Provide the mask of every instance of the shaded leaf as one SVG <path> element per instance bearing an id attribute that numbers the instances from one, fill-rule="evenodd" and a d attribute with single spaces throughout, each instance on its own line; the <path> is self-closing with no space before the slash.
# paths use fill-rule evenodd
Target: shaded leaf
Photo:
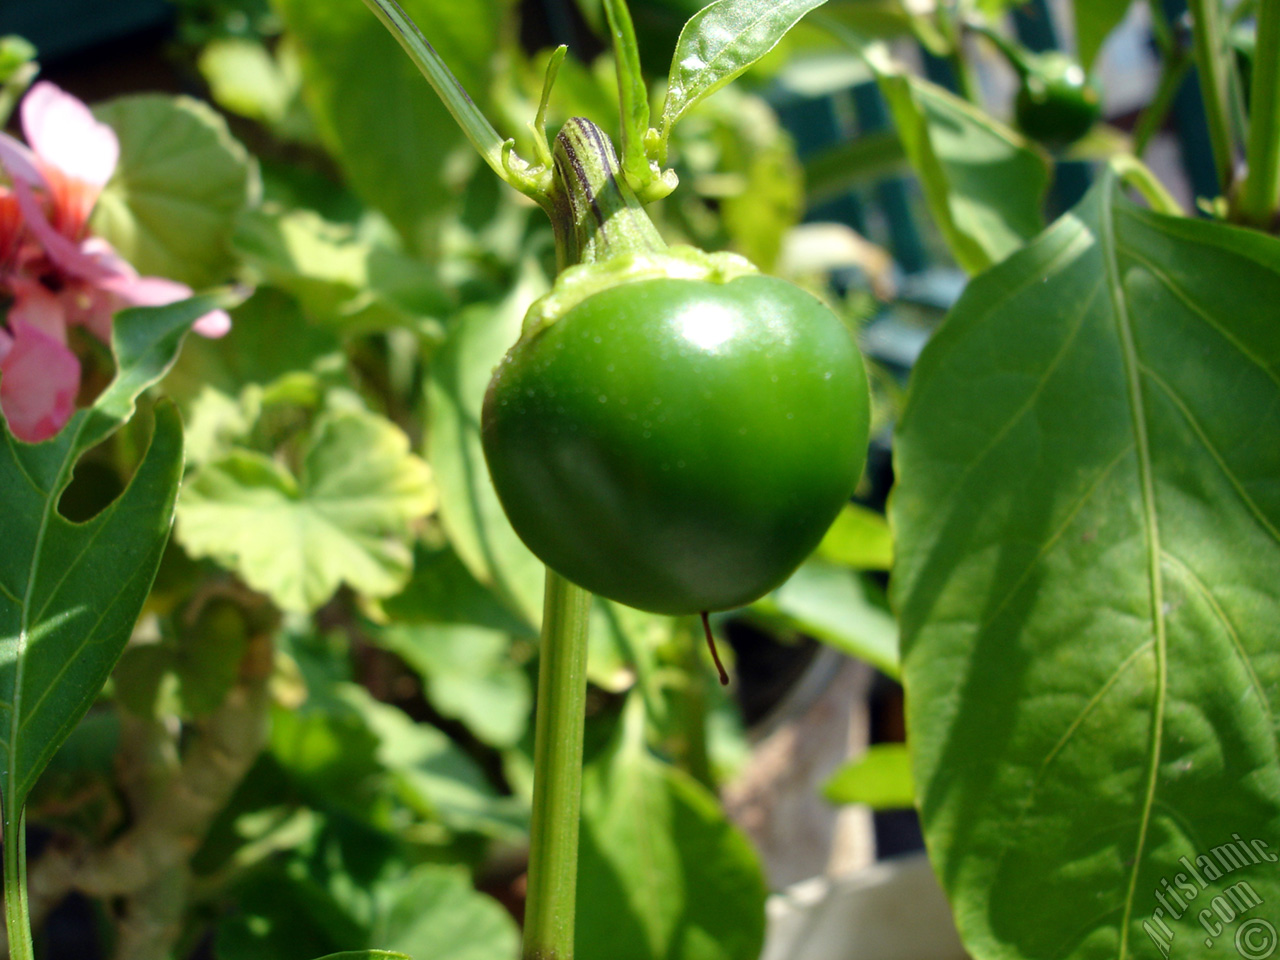
<path id="1" fill-rule="evenodd" d="M 239 573 L 250 586 L 267 594 L 285 610 L 310 611 L 322 604 L 344 583 L 373 597 L 391 595 L 403 585 L 411 571 L 410 524 L 434 508 L 434 493 L 427 465 L 410 453 L 407 437 L 391 422 L 372 414 L 347 411 L 327 414 L 314 429 L 298 477 L 268 456 L 240 449 L 200 468 L 187 481 L 178 511 L 178 536 L 185 549 L 195 557 L 210 557 Z"/>
<path id="2" fill-rule="evenodd" d="M 58 435 L 38 445 L 19 443 L 0 419 L 0 489 L 5 490 L 5 508 L 0 514 L 0 679 L 0 748 L 4 755 L 0 784 L 7 816 L 21 807 L 35 779 L 96 697 L 125 646 L 153 580 L 171 524 L 174 500 L 182 467 L 182 430 L 176 409 L 168 403 L 155 407 L 152 440 L 126 491 L 86 523 L 71 523 L 56 508 L 81 454 L 107 437 L 132 416 L 137 396 L 166 372 L 192 323 L 215 305 L 205 297 L 165 307 L 125 311 L 115 319 L 112 339 L 118 374 L 91 408 L 78 411 Z"/>
<path id="3" fill-rule="evenodd" d="M 620 735 L 611 748 L 589 765 L 584 774 L 575 956 L 587 960 L 757 960 L 763 947 L 765 886 L 758 859 L 748 840 L 726 819 L 713 795 L 688 775 L 655 759 L 644 747 L 644 715 L 638 698 L 632 697 Z"/>
<path id="4" fill-rule="evenodd" d="M 121 145 L 118 166 L 99 198 L 93 213 L 93 228 L 143 275 L 157 275 L 200 287 L 228 280 L 236 265 L 229 242 L 237 215 L 256 198 L 259 188 L 256 167 L 243 146 L 231 136 L 222 118 L 205 104 L 186 97 L 150 94 L 122 97 L 95 107 L 95 116 L 115 129 Z"/>
<path id="5" fill-rule="evenodd" d="M 1237 834 L 1247 841 L 1280 837 L 1280 664 L 1276 626 L 1280 621 L 1280 421 L 1280 242 L 1256 232 L 1151 213 L 1126 201 L 1110 174 L 1073 210 L 1025 250 L 971 283 L 918 362 L 897 439 L 892 519 L 898 551 L 892 594 L 900 614 L 914 769 L 926 839 L 971 954 L 995 957 L 1153 957 L 1153 910 L 1176 938 L 1178 956 L 1207 956 L 1195 906 L 1176 919 L 1153 899 L 1192 865 Z M 1247 880 L 1266 903 L 1280 896 L 1275 868 L 1250 864 L 1202 892 L 1206 901 L 1237 880 Z M 1049 884 L 1055 896 L 1026 912 L 1025 892 Z"/>
<path id="6" fill-rule="evenodd" d="M 1131 5 L 1131 0 L 1074 0 L 1072 6 L 1075 22 L 1077 55 L 1086 72 L 1090 69 L 1105 40 L 1124 18 Z"/>
<path id="7" fill-rule="evenodd" d="M 532 704 L 532 693 L 526 672 L 511 658 L 511 642 L 506 634 L 479 626 L 459 625 L 406 625 L 388 628 L 377 636 L 379 644 L 397 654 L 422 677 L 429 701 L 441 714 L 462 721 L 480 739 L 495 747 L 513 746 L 524 734 Z"/>
<path id="8" fill-rule="evenodd" d="M 540 622 L 544 569 L 513 530 L 494 491 L 481 446 L 479 427 L 484 395 L 495 367 L 517 339 L 526 308 L 547 289 L 546 278 L 530 264 L 505 302 L 472 306 L 456 319 L 447 338 L 432 360 L 427 387 L 427 458 L 432 465 L 440 494 L 439 516 L 454 550 L 476 579 L 490 588 L 531 626 Z"/>

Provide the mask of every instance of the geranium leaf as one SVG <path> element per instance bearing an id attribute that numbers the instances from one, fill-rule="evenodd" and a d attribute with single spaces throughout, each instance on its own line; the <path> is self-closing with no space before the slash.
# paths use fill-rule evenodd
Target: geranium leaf
<path id="1" fill-rule="evenodd" d="M 237 450 L 200 468 L 187 482 L 178 509 L 178 539 L 193 556 L 210 557 L 239 573 L 249 585 L 265 593 L 285 610 L 310 611 L 325 603 L 344 581 L 357 591 L 373 597 L 393 595 L 406 581 L 412 569 L 411 524 L 434 509 L 435 493 L 426 463 L 410 453 L 407 436 L 389 421 L 370 413 L 348 411 L 326 414 L 315 427 L 298 476 L 270 458 L 249 450 Z"/>
<path id="2" fill-rule="evenodd" d="M 229 241 L 237 215 L 258 196 L 257 170 L 244 148 L 230 134 L 223 119 L 207 105 L 186 97 L 151 94 L 123 97 L 97 106 L 94 116 L 114 128 L 120 142 L 120 159 L 114 174 L 100 195 L 93 217 L 93 228 L 142 274 L 160 276 L 201 287 L 228 280 L 235 264 Z"/>

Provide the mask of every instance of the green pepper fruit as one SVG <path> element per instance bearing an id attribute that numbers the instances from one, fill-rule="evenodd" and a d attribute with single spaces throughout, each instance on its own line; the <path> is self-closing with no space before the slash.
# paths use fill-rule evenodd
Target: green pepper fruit
<path id="1" fill-rule="evenodd" d="M 852 492 L 864 464 L 869 425 L 869 390 L 861 358 L 846 326 L 816 298 L 786 281 L 742 271 L 725 280 L 652 277 L 612 285 L 572 300 L 551 322 L 532 324 L 496 369 L 481 416 L 483 447 L 495 488 L 514 529 L 545 564 L 591 592 L 640 609 L 675 615 L 727 609 L 750 603 L 782 583 L 814 548 Z"/>
<path id="2" fill-rule="evenodd" d="M 1030 137 L 1054 148 L 1064 147 L 1083 137 L 1099 119 L 1101 110 L 1101 93 L 1096 81 L 1089 77 L 1079 63 L 1067 55 L 1057 52 L 1023 56 L 1026 70 L 1020 70 L 1021 82 L 1015 101 L 1015 118 L 1017 126 Z"/>

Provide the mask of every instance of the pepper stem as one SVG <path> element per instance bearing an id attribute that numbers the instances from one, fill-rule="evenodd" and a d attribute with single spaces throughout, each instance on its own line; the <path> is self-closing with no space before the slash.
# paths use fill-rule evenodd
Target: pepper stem
<path id="1" fill-rule="evenodd" d="M 607 135 L 595 124 L 583 118 L 573 118 L 565 123 L 554 143 L 555 181 L 552 192 L 555 209 L 552 218 L 561 270 L 570 265 L 602 261 L 623 255 L 665 250 L 666 245 L 635 195 L 622 179 L 617 155 Z"/>
<path id="2" fill-rule="evenodd" d="M 705 635 L 706 641 L 719 676 L 721 686 L 727 686 L 730 681 L 728 674 L 720 659 L 712 631 L 709 622 L 708 611 L 701 611 L 700 615 Z"/>

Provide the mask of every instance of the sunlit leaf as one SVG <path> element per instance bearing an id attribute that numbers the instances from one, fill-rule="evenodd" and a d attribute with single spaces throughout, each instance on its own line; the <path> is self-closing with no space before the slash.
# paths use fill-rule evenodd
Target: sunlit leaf
<path id="1" fill-rule="evenodd" d="M 892 535 L 884 515 L 855 504 L 847 504 L 824 536 L 817 549 L 817 554 L 825 560 L 863 570 L 889 570 L 892 565 L 893 553 Z"/>
<path id="2" fill-rule="evenodd" d="M 412 325 L 422 318 L 452 311 L 454 305 L 428 264 L 389 249 L 357 239 L 349 226 L 329 223 L 311 211 L 257 211 L 241 217 L 233 238 L 236 252 L 268 282 L 294 295 L 312 319 L 335 324 L 344 334 Z"/>
<path id="3" fill-rule="evenodd" d="M 409 452 L 407 437 L 390 422 L 376 415 L 351 411 L 327 414 L 314 429 L 297 476 L 275 460 L 250 450 L 237 450 L 200 468 L 186 482 L 178 511 L 178 536 L 185 549 L 195 557 L 210 557 L 239 573 L 249 585 L 267 594 L 285 610 L 311 611 L 329 599 L 342 583 L 373 597 L 392 595 L 402 586 L 411 572 L 411 524 L 434 509 L 435 494 L 427 465 Z"/>
<path id="4" fill-rule="evenodd" d="M 752 607 L 770 617 L 780 617 L 784 623 L 832 646 L 851 656 L 867 661 L 892 677 L 898 674 L 898 632 L 893 616 L 885 609 L 872 603 L 867 596 L 867 588 L 857 573 L 843 566 L 837 566 L 817 558 L 812 558 L 800 567 L 787 582 Z"/>
<path id="5" fill-rule="evenodd" d="M 1280 838 L 1280 633 L 1280 323 L 1280 241 L 1257 232 L 1155 214 L 1125 201 L 1113 176 L 1105 176 L 1080 204 L 1029 247 L 971 283 L 919 360 L 895 444 L 897 487 L 890 502 L 897 549 L 892 593 L 901 617 L 910 740 L 923 825 L 933 861 L 971 954 L 982 957 L 1061 958 L 1147 956 L 1210 956 L 1197 912 L 1230 883 L 1246 880 L 1267 904 L 1280 897 L 1275 867 L 1250 860 L 1227 879 L 1216 866 L 1185 912 L 1174 914 L 1156 898 L 1222 844 Z M 1026 891 L 1051 888 L 1055 895 L 1026 911 Z"/>
<path id="6" fill-rule="evenodd" d="M 729 83 L 772 49 L 801 17 L 822 4 L 826 0 L 717 0 L 693 15 L 682 30 L 673 56 L 662 120 L 663 134 L 668 134 L 677 121 L 690 107 Z"/>
<path id="7" fill-rule="evenodd" d="M 880 88 L 890 109 L 902 147 L 921 184 L 932 215 L 958 264 L 974 274 L 1007 257 L 1042 229 L 1041 200 L 1048 183 L 1048 161 L 1021 136 L 970 103 L 921 78 L 887 69 L 880 63 L 878 73 Z"/>
<path id="8" fill-rule="evenodd" d="M 823 788 L 823 795 L 832 802 L 841 804 L 862 803 L 881 810 L 912 808 L 914 803 L 914 788 L 911 775 L 909 751 L 904 743 L 872 745 L 860 756 L 841 767 L 829 778 Z"/>
<path id="9" fill-rule="evenodd" d="M 229 243 L 237 215 L 255 199 L 259 188 L 256 167 L 242 145 L 231 136 L 224 121 L 210 106 L 186 97 L 150 94 L 121 97 L 95 107 L 95 116 L 115 129 L 121 145 L 118 166 L 99 198 L 93 214 L 93 228 L 142 274 L 166 277 L 200 287 L 229 280 L 236 264 Z"/>

